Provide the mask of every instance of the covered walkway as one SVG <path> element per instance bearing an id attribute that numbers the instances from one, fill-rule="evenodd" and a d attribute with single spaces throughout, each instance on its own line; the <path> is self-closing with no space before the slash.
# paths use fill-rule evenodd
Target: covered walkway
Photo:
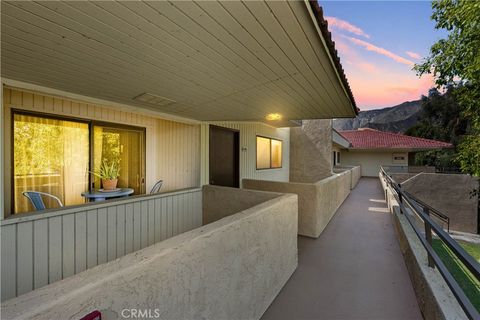
<path id="1" fill-rule="evenodd" d="M 342 205 L 321 236 L 317 240 L 299 236 L 299 266 L 261 319 L 291 319 L 380 319 L 384 320 L 399 319 L 422 319 L 412 286 L 396 237 L 392 219 L 387 208 L 379 180 L 375 178 L 363 178 Z"/>

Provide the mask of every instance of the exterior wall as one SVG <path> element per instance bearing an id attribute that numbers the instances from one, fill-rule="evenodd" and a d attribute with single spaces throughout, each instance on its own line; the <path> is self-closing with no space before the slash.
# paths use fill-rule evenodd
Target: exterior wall
<path id="1" fill-rule="evenodd" d="M 94 203 L 65 209 L 51 210 L 41 214 L 23 214 L 16 218 L 1 221 L 1 301 L 5 300 L 25 293 L 99 265 L 181 233 L 201 226 L 202 215 L 201 210 L 201 189 L 190 189 L 183 191 L 144 196 L 139 196 L 99 203 Z"/>
<path id="2" fill-rule="evenodd" d="M 332 124 L 331 120 L 309 120 L 303 122 L 302 127 L 296 127 L 291 129 L 290 168 L 290 182 L 306 182 L 313 183 L 331 175 L 333 166 L 332 143 Z"/>
<path id="3" fill-rule="evenodd" d="M 289 177 L 290 159 L 290 128 L 277 128 L 261 123 L 235 122 L 211 122 L 211 124 L 238 130 L 240 131 L 240 181 L 245 178 L 254 179 L 260 179 L 280 181 L 288 181 Z M 282 152 L 282 168 L 261 170 L 256 169 L 256 135 L 260 135 L 277 139 L 283 141 Z M 201 124 L 201 184 L 209 184 L 209 124 Z"/>
<path id="4" fill-rule="evenodd" d="M 392 154 L 402 153 L 402 152 L 382 151 L 375 152 L 373 151 L 363 151 L 347 150 L 343 150 L 341 154 L 341 161 L 343 166 L 360 166 L 362 171 L 362 176 L 371 177 L 377 177 L 380 170 L 380 166 L 408 166 L 408 156 L 405 157 L 405 161 L 402 163 L 394 163 Z M 405 155 L 408 153 L 403 152 Z"/>
<path id="5" fill-rule="evenodd" d="M 266 201 L 270 200 L 279 196 L 279 193 L 263 192 L 233 188 L 221 188 L 207 185 L 203 185 L 202 199 L 203 225 L 214 222 L 223 218 L 242 211 Z"/>
<path id="6" fill-rule="evenodd" d="M 321 233 L 327 225 L 339 207 L 350 193 L 352 178 L 352 170 L 344 170 L 346 171 L 331 176 L 314 183 L 281 182 L 245 179 L 241 182 L 244 188 L 249 189 L 287 193 L 293 193 L 298 195 L 298 234 L 315 238 L 319 237 Z"/>
<path id="7" fill-rule="evenodd" d="M 146 191 L 148 192 L 156 181 L 163 179 L 162 191 L 169 191 L 192 187 L 198 187 L 200 183 L 200 125 L 185 124 L 156 118 L 131 112 L 123 111 L 110 107 L 85 103 L 78 101 L 25 91 L 18 89 L 6 89 L 4 91 L 4 105 L 5 132 L 4 148 L 5 156 L 5 175 L 4 179 L 5 189 L 5 205 L 4 209 L 8 216 L 10 212 L 12 163 L 10 163 L 11 155 L 11 108 L 78 118 L 125 124 L 146 128 Z"/>
<path id="8" fill-rule="evenodd" d="M 2 305 L 2 317 L 6 319 L 20 318 L 37 319 L 69 319 L 80 318 L 93 310 L 100 310 L 104 319 L 122 318 L 122 309 L 135 308 L 141 310 L 159 310 L 159 319 L 259 319 L 271 303 L 297 267 L 297 199 L 295 195 L 281 195 L 276 198 L 226 218 L 167 240 L 93 269 L 11 300 Z"/>
<path id="9" fill-rule="evenodd" d="M 468 175 L 456 174 L 441 174 L 421 173 L 401 183 L 402 188 L 425 203 L 445 214 L 450 218 L 450 229 L 463 232 L 473 233 L 477 233 L 478 207 L 478 196 L 470 197 L 471 190 L 478 189 L 479 184 L 477 178 Z"/>

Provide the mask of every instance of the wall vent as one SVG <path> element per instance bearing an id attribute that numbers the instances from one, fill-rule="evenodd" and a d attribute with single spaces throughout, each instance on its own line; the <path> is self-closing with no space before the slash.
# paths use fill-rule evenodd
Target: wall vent
<path id="1" fill-rule="evenodd" d="M 161 106 L 165 106 L 170 105 L 176 102 L 176 101 L 160 96 L 154 94 L 148 93 L 143 93 L 133 98 L 133 100 L 152 105 Z"/>

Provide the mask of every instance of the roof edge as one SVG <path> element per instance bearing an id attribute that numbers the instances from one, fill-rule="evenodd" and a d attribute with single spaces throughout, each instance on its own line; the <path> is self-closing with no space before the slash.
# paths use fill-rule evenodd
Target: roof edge
<path id="1" fill-rule="evenodd" d="M 316 0 L 307 0 L 313 13 L 321 32 L 321 35 L 325 41 L 327 48 L 339 77 L 342 84 L 352 104 L 352 107 L 355 115 L 358 115 L 359 109 L 356 104 L 352 91 L 339 58 L 338 52 L 335 48 L 335 42 L 332 40 L 331 33 L 328 29 L 328 23 L 325 19 L 323 13 L 323 9 Z"/>

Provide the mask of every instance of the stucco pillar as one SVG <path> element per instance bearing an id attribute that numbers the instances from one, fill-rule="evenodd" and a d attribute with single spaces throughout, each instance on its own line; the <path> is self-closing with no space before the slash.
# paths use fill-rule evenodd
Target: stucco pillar
<path id="1" fill-rule="evenodd" d="M 301 127 L 290 128 L 290 182 L 307 182 L 312 183 L 320 180 L 333 174 L 332 169 L 332 122 L 329 118 L 325 120 L 305 120 Z"/>

